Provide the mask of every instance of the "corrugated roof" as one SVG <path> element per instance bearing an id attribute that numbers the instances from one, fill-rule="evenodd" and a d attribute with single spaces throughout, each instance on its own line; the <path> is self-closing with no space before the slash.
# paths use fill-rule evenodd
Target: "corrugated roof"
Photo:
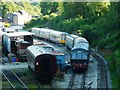
<path id="1" fill-rule="evenodd" d="M 5 35 L 7 35 L 9 37 L 14 37 L 21 36 L 30 35 L 34 35 L 34 33 L 28 32 L 15 32 L 13 33 L 5 33 Z"/>

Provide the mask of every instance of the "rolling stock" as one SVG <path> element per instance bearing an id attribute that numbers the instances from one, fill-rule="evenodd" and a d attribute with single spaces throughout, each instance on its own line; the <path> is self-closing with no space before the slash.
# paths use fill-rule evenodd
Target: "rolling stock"
<path id="1" fill-rule="evenodd" d="M 28 66 L 31 70 L 32 68 L 32 70 L 37 78 L 38 78 L 40 82 L 43 81 L 41 82 L 47 81 L 51 81 L 54 77 L 59 67 L 61 70 L 64 69 L 65 65 L 65 57 L 63 53 L 57 52 L 54 51 L 53 47 L 52 47 L 48 45 L 42 44 L 40 45 L 32 45 L 27 47 L 27 55 L 26 59 L 27 57 Z"/>
<path id="2" fill-rule="evenodd" d="M 90 56 L 90 48 L 89 43 L 85 38 L 77 36 L 78 35 L 69 34 L 64 32 L 52 30 L 52 29 L 35 28 L 34 28 L 32 28 L 32 32 L 36 33 L 35 34 L 35 36 L 50 40 L 50 41 L 55 42 L 61 44 L 63 44 L 64 43 L 67 47 L 68 48 L 71 50 L 70 61 L 71 64 L 74 70 L 81 69 L 87 69 L 88 67 Z M 43 34 L 40 34 L 41 33 Z"/>
<path id="3" fill-rule="evenodd" d="M 66 35 L 69 33 L 59 31 L 51 30 L 53 29 L 41 28 L 32 28 L 32 32 L 35 33 L 35 36 L 38 37 L 49 40 L 55 43 L 64 44 L 65 44 L 65 43 L 66 39 L 65 41 L 66 37 Z"/>
<path id="4" fill-rule="evenodd" d="M 71 34 L 70 34 L 66 36 L 66 45 L 68 49 L 72 49 L 73 48 L 75 43 L 75 39 L 79 37 L 78 36 Z"/>
<path id="5" fill-rule="evenodd" d="M 69 47 L 71 49 L 70 62 L 74 70 L 82 70 L 80 69 L 84 70 L 88 68 L 89 61 L 90 55 L 90 49 L 88 41 L 84 38 L 83 37 L 79 37 L 74 35 L 70 35 L 66 37 L 66 43 L 67 47 Z M 73 43 L 70 43 L 71 42 Z"/>

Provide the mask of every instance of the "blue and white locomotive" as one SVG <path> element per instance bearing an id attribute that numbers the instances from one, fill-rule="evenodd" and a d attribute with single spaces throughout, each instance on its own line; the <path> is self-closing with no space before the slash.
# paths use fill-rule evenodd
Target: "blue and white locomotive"
<path id="1" fill-rule="evenodd" d="M 89 44 L 87 40 L 85 38 L 70 34 L 71 35 L 66 36 L 66 46 L 71 49 L 70 62 L 74 70 L 78 70 L 82 69 L 83 70 L 88 68 L 89 61 L 90 55 L 90 51 Z"/>

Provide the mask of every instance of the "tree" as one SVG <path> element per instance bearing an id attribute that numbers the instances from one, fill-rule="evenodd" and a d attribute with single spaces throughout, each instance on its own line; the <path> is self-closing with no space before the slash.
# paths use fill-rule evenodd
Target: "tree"
<path id="1" fill-rule="evenodd" d="M 97 21 L 100 17 L 106 15 L 108 12 L 110 3 L 108 2 L 88 2 L 86 6 L 88 8 L 84 9 L 86 10 L 85 14 L 85 18 L 91 23 L 93 23 Z"/>
<path id="2" fill-rule="evenodd" d="M 58 5 L 57 10 L 59 11 L 57 12 L 59 16 L 60 15 L 63 13 L 64 10 L 63 7 L 63 2 L 59 2 Z"/>
<path id="3" fill-rule="evenodd" d="M 0 5 L 0 12 L 1 10 L 0 14 L 2 17 L 3 19 L 5 17 L 9 9 L 9 7 L 5 2 L 1 2 Z"/>
<path id="4" fill-rule="evenodd" d="M 67 17 L 65 18 L 73 18 L 79 15 L 79 16 L 83 16 L 83 18 L 85 14 L 85 10 L 87 2 L 65 2 L 64 4 L 63 2 L 64 11 L 63 15 Z"/>
<path id="5" fill-rule="evenodd" d="M 53 13 L 57 12 L 58 3 L 56 2 L 41 2 L 40 5 L 41 9 L 41 13 L 44 15 Z"/>
<path id="6" fill-rule="evenodd" d="M 17 5 L 12 1 L 10 2 L 6 2 L 6 4 L 7 4 L 9 8 L 8 9 L 9 12 L 15 12 L 19 9 L 17 9 Z"/>

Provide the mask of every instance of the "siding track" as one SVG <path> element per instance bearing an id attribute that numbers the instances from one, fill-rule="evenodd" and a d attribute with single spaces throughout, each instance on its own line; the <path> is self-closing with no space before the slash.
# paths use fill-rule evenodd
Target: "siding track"
<path id="1" fill-rule="evenodd" d="M 11 86 L 13 90 L 30 90 L 28 88 L 19 78 L 11 69 L 5 69 L 7 70 L 2 70 L 2 73 L 7 80 Z"/>
<path id="2" fill-rule="evenodd" d="M 69 83 L 68 90 L 75 90 L 77 89 L 80 90 L 78 89 L 83 90 L 85 89 L 85 82 L 86 76 L 86 72 L 83 72 L 79 74 L 77 74 L 73 72 L 71 76 L 70 82 Z M 78 81 L 78 79 L 79 79 L 79 80 Z"/>
<path id="3" fill-rule="evenodd" d="M 98 75 L 97 84 L 97 88 L 98 90 L 103 89 L 108 90 L 107 76 L 107 70 L 106 65 L 104 60 L 101 56 L 94 52 L 92 52 L 92 56 L 95 58 L 98 63 Z"/>

